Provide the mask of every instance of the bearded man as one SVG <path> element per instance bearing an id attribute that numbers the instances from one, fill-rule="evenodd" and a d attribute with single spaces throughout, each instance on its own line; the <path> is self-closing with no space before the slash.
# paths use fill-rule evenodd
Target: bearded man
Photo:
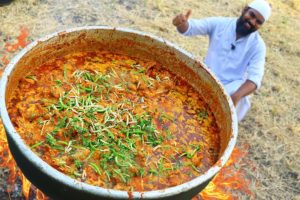
<path id="1" fill-rule="evenodd" d="M 269 18 L 271 14 L 271 8 L 268 2 L 264 0 L 255 0 L 244 8 L 240 17 L 238 18 L 214 17 L 202 19 L 188 19 L 191 13 L 190 9 L 186 14 L 179 14 L 173 19 L 173 23 L 177 28 L 180 33 L 186 36 L 205 35 L 209 35 L 209 46 L 207 54 L 205 58 L 205 63 L 208 67 L 224 86 L 225 89 L 230 96 L 236 108 L 238 119 L 240 121 L 244 118 L 247 112 L 250 108 L 249 94 L 260 88 L 264 72 L 266 49 L 265 43 L 257 31 Z"/>

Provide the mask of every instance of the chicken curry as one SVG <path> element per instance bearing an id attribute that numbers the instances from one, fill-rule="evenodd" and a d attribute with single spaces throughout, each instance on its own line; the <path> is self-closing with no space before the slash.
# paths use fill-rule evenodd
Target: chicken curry
<path id="1" fill-rule="evenodd" d="M 202 174 L 212 166 L 218 159 L 220 146 L 219 130 L 212 112 L 199 93 L 182 78 L 173 74 L 157 62 L 107 52 L 106 51 L 74 53 L 48 61 L 32 71 L 20 80 L 8 103 L 8 111 L 14 126 L 25 142 L 35 153 L 54 168 L 75 179 L 89 184 L 106 188 L 130 191 L 146 191 L 162 189 L 184 183 Z"/>

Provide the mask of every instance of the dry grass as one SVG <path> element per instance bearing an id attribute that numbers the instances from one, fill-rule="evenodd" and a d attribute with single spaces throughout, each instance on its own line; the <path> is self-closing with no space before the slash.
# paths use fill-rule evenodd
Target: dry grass
<path id="1" fill-rule="evenodd" d="M 267 60 L 264 80 L 262 88 L 253 95 L 252 102 L 253 107 L 246 119 L 240 124 L 238 146 L 245 143 L 250 144 L 250 151 L 248 157 L 256 167 L 254 171 L 245 167 L 249 176 L 254 180 L 250 187 L 257 199 L 300 199 L 300 115 L 300 107 L 299 103 L 300 95 L 300 13 L 300 0 L 271 0 L 273 7 L 273 14 L 270 21 L 261 29 L 261 34 L 268 48 Z M 30 38 L 35 39 L 49 33 L 65 28 L 89 25 L 102 25 L 126 27 L 152 33 L 162 37 L 193 53 L 200 59 L 204 57 L 208 42 L 206 37 L 188 38 L 180 36 L 175 30 L 171 23 L 173 16 L 178 13 L 193 9 L 192 18 L 199 18 L 209 16 L 238 16 L 241 10 L 248 1 L 218 0 L 187 0 L 183 1 L 177 0 L 170 1 L 164 0 L 98 0 L 82 1 L 76 0 L 70 1 L 46 0 L 19 0 L 6 7 L 0 7 L 0 21 L 2 34 L 16 37 L 20 26 L 26 26 L 30 31 Z M 0 40 L 0 47 L 4 44 Z M 248 199 L 244 195 L 241 199 Z"/>

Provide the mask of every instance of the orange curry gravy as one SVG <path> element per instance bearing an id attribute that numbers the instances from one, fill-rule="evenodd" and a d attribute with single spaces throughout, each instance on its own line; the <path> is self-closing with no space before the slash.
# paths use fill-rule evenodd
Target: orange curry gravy
<path id="1" fill-rule="evenodd" d="M 219 149 L 219 131 L 211 111 L 197 92 L 183 79 L 171 73 L 158 63 L 106 52 L 91 52 L 87 53 L 75 53 L 56 59 L 50 60 L 21 79 L 8 104 L 9 113 L 14 125 L 21 136 L 34 152 L 53 167 L 75 179 L 94 185 L 109 188 L 131 191 L 146 191 L 166 188 L 184 183 L 202 174 L 217 161 Z"/>

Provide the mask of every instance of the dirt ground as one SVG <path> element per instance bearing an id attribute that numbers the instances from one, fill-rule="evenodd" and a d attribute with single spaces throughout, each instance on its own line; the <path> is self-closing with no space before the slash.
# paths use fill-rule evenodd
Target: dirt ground
<path id="1" fill-rule="evenodd" d="M 239 125 L 239 134 L 237 147 L 242 149 L 244 145 L 248 145 L 248 153 L 235 168 L 243 168 L 246 177 L 252 180 L 248 187 L 255 196 L 240 195 L 238 199 L 300 199 L 300 106 L 299 102 L 300 94 L 300 0 L 270 0 L 273 8 L 273 13 L 270 20 L 262 28 L 260 32 L 268 48 L 265 70 L 265 75 L 261 89 L 252 96 L 252 108 L 246 118 Z M 151 33 L 164 38 L 195 55 L 198 59 L 203 60 L 208 46 L 208 37 L 186 38 L 177 33 L 171 22 L 173 17 L 177 14 L 192 9 L 191 19 L 212 16 L 239 16 L 242 9 L 249 1 L 243 0 L 171 0 L 89 0 L 84 1 L 76 0 L 65 1 L 57 0 L 17 0 L 8 6 L 0 7 L 0 68 L 3 69 L 9 59 L 18 52 L 22 45 L 16 50 L 9 51 L 4 45 L 9 41 L 13 44 L 24 27 L 28 30 L 28 40 L 34 40 L 52 32 L 67 28 L 91 25 L 102 25 L 120 27 L 125 27 Z M 0 169 L 0 178 L 5 177 L 6 169 Z M 0 193 L 3 192 L 3 184 L 0 180 Z M 247 163 L 251 161 L 251 168 Z"/>

